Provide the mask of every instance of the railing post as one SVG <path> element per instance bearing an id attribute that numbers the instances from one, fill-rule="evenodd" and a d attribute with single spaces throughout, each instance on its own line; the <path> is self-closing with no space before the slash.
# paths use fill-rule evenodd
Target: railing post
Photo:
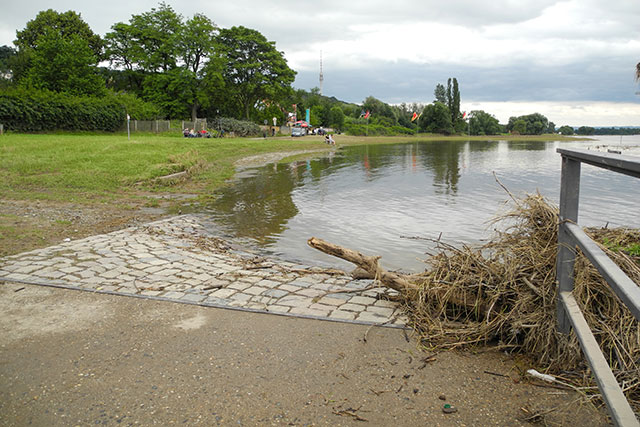
<path id="1" fill-rule="evenodd" d="M 561 292 L 572 292 L 574 284 L 574 266 L 576 254 L 574 249 L 571 244 L 571 238 L 563 226 L 565 221 L 577 222 L 578 214 L 580 180 L 581 162 L 562 156 L 559 220 L 558 235 L 558 249 L 556 269 L 557 277 L 557 308 L 558 330 L 562 333 L 568 333 L 571 325 L 564 308 L 560 295 Z"/>

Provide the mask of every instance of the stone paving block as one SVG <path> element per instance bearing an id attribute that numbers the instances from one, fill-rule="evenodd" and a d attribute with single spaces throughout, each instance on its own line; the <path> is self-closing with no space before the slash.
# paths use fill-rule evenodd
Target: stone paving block
<path id="1" fill-rule="evenodd" d="M 362 321 L 376 323 L 383 323 L 387 322 L 391 319 L 390 318 L 378 315 L 379 314 L 368 312 L 362 312 L 358 314 L 357 320 Z"/>
<path id="2" fill-rule="evenodd" d="M 187 293 L 181 298 L 180 299 L 181 301 L 198 302 L 204 301 L 207 297 L 207 295 L 204 295 L 192 293 Z"/>
<path id="3" fill-rule="evenodd" d="M 377 300 L 374 304 L 374 306 L 389 308 L 396 308 L 398 305 L 399 304 L 392 301 L 384 300 Z"/>
<path id="4" fill-rule="evenodd" d="M 268 305 L 266 309 L 271 312 L 286 313 L 292 308 L 287 306 L 273 305 Z"/>
<path id="5" fill-rule="evenodd" d="M 328 313 L 327 311 L 316 310 L 308 308 L 302 307 L 293 307 L 288 313 L 303 315 L 321 317 L 325 317 L 329 314 Z"/>
<path id="6" fill-rule="evenodd" d="M 211 297 L 212 296 L 219 298 L 228 298 L 232 295 L 234 295 L 237 291 L 233 289 L 227 289 L 221 289 L 211 293 Z"/>
<path id="7" fill-rule="evenodd" d="M 280 298 L 288 294 L 286 291 L 278 289 L 268 289 L 270 290 L 264 292 L 264 295 L 271 297 L 278 298 Z"/>
<path id="8" fill-rule="evenodd" d="M 312 303 L 311 299 L 301 296 L 293 295 L 289 295 L 284 297 L 277 300 L 277 304 L 280 305 L 295 307 L 308 307 Z"/>
<path id="9" fill-rule="evenodd" d="M 229 306 L 233 303 L 228 300 L 209 296 L 204 302 L 221 306 Z M 242 302 L 236 301 L 234 302 L 238 303 Z"/>
<path id="10" fill-rule="evenodd" d="M 336 298 L 332 298 L 332 296 L 324 296 L 318 300 L 318 303 L 334 306 L 339 306 L 345 303 L 345 299 Z"/>
<path id="11" fill-rule="evenodd" d="M 278 289 L 293 293 L 301 289 L 303 289 L 299 287 L 288 284 L 284 284 L 286 285 L 280 285 L 278 288 Z"/>
<path id="12" fill-rule="evenodd" d="M 349 303 L 367 305 L 375 304 L 376 300 L 375 298 L 359 296 L 353 296 L 349 301 Z"/>
<path id="13" fill-rule="evenodd" d="M 322 295 L 324 295 L 326 292 L 320 290 L 312 289 L 308 288 L 310 289 L 303 289 L 295 293 L 297 294 L 302 295 L 312 298 Z"/>
<path id="14" fill-rule="evenodd" d="M 262 280 L 256 283 L 257 286 L 259 286 L 267 288 L 275 288 L 280 285 L 281 285 L 281 283 L 276 281 L 270 280 L 265 280 L 267 279 L 263 280 Z"/>
<path id="15" fill-rule="evenodd" d="M 263 280 L 263 278 L 258 276 L 246 276 L 237 275 L 233 276 L 236 277 L 238 281 L 246 282 L 251 284 L 255 284 Z"/>
<path id="16" fill-rule="evenodd" d="M 323 304 L 314 303 L 309 306 L 310 309 L 312 309 L 326 312 L 327 314 L 330 312 L 335 310 L 337 308 L 334 306 L 325 305 Z"/>
<path id="17" fill-rule="evenodd" d="M 227 287 L 233 289 L 235 289 L 241 291 L 248 288 L 252 286 L 252 284 L 247 282 L 239 281 L 235 281 L 230 283 Z"/>
<path id="18" fill-rule="evenodd" d="M 386 317 L 391 317 L 395 310 L 392 308 L 373 306 L 368 306 L 365 311 L 373 313 Z"/>
<path id="19" fill-rule="evenodd" d="M 156 296 L 160 295 L 163 291 L 155 290 L 144 290 L 140 292 L 140 295 L 151 296 Z"/>
<path id="20" fill-rule="evenodd" d="M 244 294 L 245 293 L 253 295 L 259 295 L 268 290 L 270 289 L 266 288 L 265 288 L 257 286 L 253 286 L 244 290 Z"/>
<path id="21" fill-rule="evenodd" d="M 307 288 L 311 287 L 314 283 L 310 281 L 306 280 L 302 280 L 302 277 L 297 279 L 287 284 L 291 286 L 296 286 L 302 288 Z"/>
<path id="22" fill-rule="evenodd" d="M 366 307 L 363 305 L 348 303 L 346 303 L 339 308 L 342 310 L 354 312 L 359 312 L 364 311 Z"/>
<path id="23" fill-rule="evenodd" d="M 332 318 L 344 320 L 354 320 L 356 316 L 356 313 L 347 311 L 339 310 L 334 310 L 329 314 L 329 318 Z"/>
<path id="24" fill-rule="evenodd" d="M 255 296 L 247 294 L 243 293 L 237 293 L 229 297 L 231 300 L 240 301 L 248 301 L 250 300 Z"/>
<path id="25" fill-rule="evenodd" d="M 171 299 L 178 299 L 182 298 L 185 294 L 186 293 L 175 291 L 169 291 L 164 294 L 163 297 Z"/>

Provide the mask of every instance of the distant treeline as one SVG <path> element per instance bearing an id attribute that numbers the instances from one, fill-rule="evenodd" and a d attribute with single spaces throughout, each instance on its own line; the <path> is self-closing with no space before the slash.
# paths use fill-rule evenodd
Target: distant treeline
<path id="1" fill-rule="evenodd" d="M 602 128 L 595 128 L 593 134 L 596 135 L 640 135 L 640 128 L 622 127 L 618 128 L 612 127 L 604 127 Z"/>

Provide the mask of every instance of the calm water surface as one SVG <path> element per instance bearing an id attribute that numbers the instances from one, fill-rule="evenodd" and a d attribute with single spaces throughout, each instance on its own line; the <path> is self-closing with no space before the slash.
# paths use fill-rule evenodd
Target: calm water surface
<path id="1" fill-rule="evenodd" d="M 491 236 L 490 220 L 498 213 L 505 212 L 508 195 L 495 181 L 493 172 L 512 193 L 519 196 L 538 191 L 554 203 L 558 202 L 561 159 L 555 148 L 582 148 L 602 146 L 624 147 L 626 153 L 640 155 L 640 137 L 601 137 L 595 142 L 534 142 L 530 141 L 416 142 L 405 144 L 346 147 L 320 159 L 265 166 L 241 172 L 233 185 L 221 190 L 207 210 L 224 230 L 235 235 L 251 239 L 271 253 L 302 262 L 346 268 L 352 265 L 309 248 L 306 244 L 307 238 L 314 236 L 370 254 L 382 255 L 382 263 L 386 268 L 419 271 L 424 269 L 425 252 L 433 248 L 433 243 L 406 237 L 441 238 L 449 243 L 480 243 Z M 640 227 L 640 180 L 583 165 L 579 222 L 584 225 Z"/>

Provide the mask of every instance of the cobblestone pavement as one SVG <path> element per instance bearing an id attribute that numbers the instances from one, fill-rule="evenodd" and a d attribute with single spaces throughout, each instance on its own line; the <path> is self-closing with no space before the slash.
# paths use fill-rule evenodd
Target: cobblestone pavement
<path id="1" fill-rule="evenodd" d="M 122 295 L 135 296 L 215 307 L 231 308 L 293 316 L 401 327 L 405 325 L 406 318 L 396 303 L 388 300 L 395 294 L 393 290 L 377 287 L 372 280 L 354 280 L 343 274 L 317 267 L 307 266 L 261 257 L 246 251 L 235 249 L 226 241 L 210 235 L 203 226 L 202 218 L 196 215 L 186 215 L 102 235 L 94 236 L 12 256 L 0 258 L 0 280 L 53 286 Z"/>

